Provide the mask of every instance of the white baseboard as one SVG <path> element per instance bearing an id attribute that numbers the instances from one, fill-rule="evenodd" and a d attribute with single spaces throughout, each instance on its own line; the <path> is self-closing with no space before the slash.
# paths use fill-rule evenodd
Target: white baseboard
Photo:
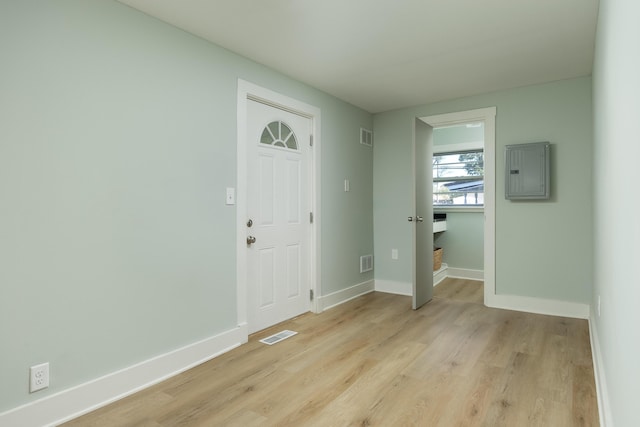
<path id="1" fill-rule="evenodd" d="M 375 280 L 375 291 L 395 294 L 408 296 L 412 296 L 413 292 L 413 287 L 412 283 L 408 282 L 402 282 L 383 280 Z"/>
<path id="2" fill-rule="evenodd" d="M 475 280 L 484 281 L 484 270 L 463 269 L 465 268 L 448 267 L 447 272 L 447 277 L 458 278 L 470 280 Z"/>
<path id="3" fill-rule="evenodd" d="M 374 280 L 371 280 L 364 282 L 339 291 L 337 291 L 319 298 L 319 306 L 320 312 L 346 302 L 360 296 L 374 291 L 375 287 Z"/>
<path id="4" fill-rule="evenodd" d="M 485 299 L 485 304 L 489 307 L 541 314 L 584 319 L 589 319 L 589 305 L 579 303 L 571 302 L 510 295 L 495 294 Z M 484 271 L 469 269 L 452 267 L 448 267 L 445 272 L 446 277 L 484 281 Z"/>
<path id="5" fill-rule="evenodd" d="M 600 425 L 602 427 L 607 427 L 612 425 L 612 416 L 609 397 L 607 389 L 605 373 L 603 363 L 600 344 L 596 328 L 593 319 L 595 319 L 595 314 L 592 310 L 589 320 L 589 328 L 591 345 L 595 380 L 598 404 Z"/>
<path id="6" fill-rule="evenodd" d="M 441 268 L 433 273 L 433 284 L 434 288 L 436 286 L 441 282 L 448 277 L 448 266 L 446 263 L 442 263 Z"/>
<path id="7" fill-rule="evenodd" d="M 489 307 L 525 312 L 565 317 L 585 319 L 589 319 L 589 305 L 585 304 L 565 301 L 551 300 L 530 297 L 507 295 L 498 294 L 491 296 L 488 301 L 485 297 L 485 305 Z"/>
<path id="8" fill-rule="evenodd" d="M 150 359 L 85 383 L 10 410 L 0 414 L 0 425 L 28 427 L 55 426 L 106 405 L 157 383 L 207 361 L 240 345 L 242 342 L 246 342 L 247 332 L 246 327 L 238 327 L 231 330 Z"/>
<path id="9" fill-rule="evenodd" d="M 481 270 L 474 270 L 448 267 L 447 263 L 442 263 L 441 268 L 433 273 L 433 286 L 436 286 L 448 277 L 460 278 L 474 280 L 483 280 L 484 276 L 484 272 Z M 413 294 L 413 287 L 411 283 L 407 282 L 402 282 L 383 280 L 375 280 L 375 290 L 381 292 L 410 296 Z"/>
<path id="10" fill-rule="evenodd" d="M 565 301 L 551 300 L 530 297 L 507 295 L 500 295 L 491 295 L 490 299 L 485 298 L 485 303 L 488 307 L 533 313 L 584 319 L 589 319 L 589 305 L 585 304 Z M 449 277 L 473 280 L 484 280 L 484 272 L 481 270 L 476 270 L 447 267 L 443 263 L 443 267 L 434 274 L 434 286 L 438 285 L 443 279 Z M 413 292 L 413 285 L 409 282 L 401 282 L 385 280 L 375 280 L 375 290 L 381 292 L 389 293 L 408 296 L 412 296 Z"/>

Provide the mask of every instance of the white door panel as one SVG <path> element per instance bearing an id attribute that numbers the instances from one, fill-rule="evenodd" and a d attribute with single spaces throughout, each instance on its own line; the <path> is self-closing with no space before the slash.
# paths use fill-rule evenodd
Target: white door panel
<path id="1" fill-rule="evenodd" d="M 286 246 L 286 263 L 287 267 L 286 271 L 287 275 L 287 298 L 294 298 L 301 295 L 301 279 L 300 277 L 301 249 L 299 244 L 295 244 Z"/>
<path id="2" fill-rule="evenodd" d="M 247 235 L 255 236 L 255 243 L 247 244 L 248 327 L 250 334 L 310 310 L 309 290 L 310 286 L 309 266 L 310 262 L 310 227 L 308 216 L 310 210 L 309 143 L 312 128 L 310 119 L 254 101 L 249 100 L 247 104 L 247 220 L 252 219 L 253 225 L 247 228 Z"/>
<path id="3" fill-rule="evenodd" d="M 301 164 L 300 159 L 287 159 L 287 187 L 286 220 L 288 224 L 299 224 L 301 216 L 300 207 L 300 200 Z"/>
<path id="4" fill-rule="evenodd" d="M 255 183 L 258 188 L 259 208 L 256 212 L 256 215 L 259 215 L 257 225 L 264 226 L 274 225 L 274 207 L 275 203 L 274 196 L 274 176 L 275 160 L 273 156 L 268 153 L 258 153 L 258 160 L 259 176 L 257 182 Z M 251 187 L 249 193 L 252 194 Z"/>
<path id="5" fill-rule="evenodd" d="M 414 234 L 414 263 L 412 308 L 417 309 L 432 299 L 433 293 L 433 227 L 432 172 L 432 127 L 416 118 L 414 132 L 414 192 L 415 207 Z"/>
<path id="6" fill-rule="evenodd" d="M 271 247 L 257 249 L 258 255 L 259 267 L 258 265 L 259 274 L 257 278 L 259 284 L 258 289 L 259 296 L 258 303 L 258 308 L 265 308 L 273 305 L 275 292 L 274 286 L 275 282 L 274 273 L 275 269 L 274 262 L 274 256 L 275 248 Z"/>

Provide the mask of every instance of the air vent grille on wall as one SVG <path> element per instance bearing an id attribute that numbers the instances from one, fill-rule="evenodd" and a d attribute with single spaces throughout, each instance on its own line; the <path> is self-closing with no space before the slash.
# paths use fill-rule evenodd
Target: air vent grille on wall
<path id="1" fill-rule="evenodd" d="M 360 143 L 367 146 L 372 147 L 373 141 L 373 136 L 372 131 L 362 128 L 360 128 Z"/>
<path id="2" fill-rule="evenodd" d="M 371 255 L 360 256 L 360 272 L 362 273 L 367 272 L 373 270 L 373 256 Z"/>

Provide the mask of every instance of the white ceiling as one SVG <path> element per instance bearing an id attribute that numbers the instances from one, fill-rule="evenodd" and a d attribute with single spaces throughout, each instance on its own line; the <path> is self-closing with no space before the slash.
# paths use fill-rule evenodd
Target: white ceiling
<path id="1" fill-rule="evenodd" d="M 498 90 L 591 74 L 598 7 L 597 0 L 181 0 L 118 0 L 148 14 L 281 72 L 373 113 Z"/>

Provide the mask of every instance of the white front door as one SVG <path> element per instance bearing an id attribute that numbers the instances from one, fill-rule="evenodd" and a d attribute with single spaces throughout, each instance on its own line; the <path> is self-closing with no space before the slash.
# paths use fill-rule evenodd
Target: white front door
<path id="1" fill-rule="evenodd" d="M 311 197 L 310 160 L 310 138 L 312 131 L 311 119 L 252 100 L 247 100 L 247 216 L 246 220 L 247 250 L 247 267 L 248 331 L 252 333 L 309 311 L 310 307 L 310 208 Z"/>

